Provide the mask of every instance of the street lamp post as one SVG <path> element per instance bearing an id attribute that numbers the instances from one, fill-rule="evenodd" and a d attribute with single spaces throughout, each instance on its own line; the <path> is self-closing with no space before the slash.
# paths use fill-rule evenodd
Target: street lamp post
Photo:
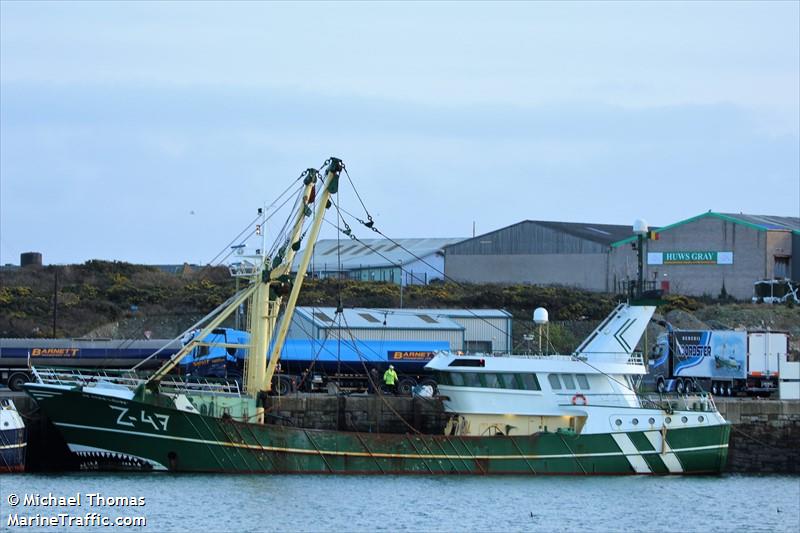
<path id="1" fill-rule="evenodd" d="M 645 220 L 641 219 L 634 220 L 633 231 L 637 238 L 638 269 L 636 287 L 636 297 L 641 297 L 644 289 L 644 248 L 645 236 L 648 231 L 648 226 Z"/>

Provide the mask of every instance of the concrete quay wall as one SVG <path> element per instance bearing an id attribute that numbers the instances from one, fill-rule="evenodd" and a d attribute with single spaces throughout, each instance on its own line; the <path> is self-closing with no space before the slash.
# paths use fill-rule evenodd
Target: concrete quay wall
<path id="1" fill-rule="evenodd" d="M 796 400 L 715 399 L 717 406 L 721 414 L 732 423 L 732 429 L 729 446 L 728 471 L 743 473 L 767 473 L 800 474 L 800 401 Z"/>
<path id="2" fill-rule="evenodd" d="M 449 416 L 445 414 L 441 401 L 437 398 L 362 395 L 344 396 L 335 396 L 315 394 L 299 395 L 280 397 L 270 397 L 266 406 L 268 421 L 275 423 L 284 423 L 303 428 L 386 433 L 411 433 L 418 431 L 425 433 L 438 434 L 442 433 Z"/>

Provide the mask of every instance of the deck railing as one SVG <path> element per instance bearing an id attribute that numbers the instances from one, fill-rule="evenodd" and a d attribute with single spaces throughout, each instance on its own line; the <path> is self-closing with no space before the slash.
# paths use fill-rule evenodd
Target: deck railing
<path id="1" fill-rule="evenodd" d="M 717 408 L 713 399 L 712 395 L 702 392 L 699 393 L 689 394 L 667 393 L 661 394 L 646 394 L 638 395 L 644 407 L 652 406 L 667 411 L 685 410 L 692 411 L 716 411 Z"/>
<path id="2" fill-rule="evenodd" d="M 623 394 L 590 393 L 586 392 L 573 396 L 569 393 L 559 394 L 566 400 L 558 402 L 560 406 L 585 405 L 600 407 L 638 407 L 662 410 L 667 412 L 680 411 L 698 411 L 711 412 L 717 410 L 712 395 L 704 393 L 680 395 L 676 393 L 660 394 L 637 394 L 633 393 Z M 572 400 L 578 398 L 576 402 Z"/>
<path id="3" fill-rule="evenodd" d="M 515 357 L 531 359 L 572 361 L 573 360 L 587 361 L 587 355 L 592 356 L 592 362 L 597 363 L 615 363 L 636 366 L 644 365 L 644 359 L 641 352 L 634 352 L 630 354 L 617 352 L 584 352 L 578 355 L 548 354 L 513 354 L 510 356 Z M 509 357 L 505 354 L 468 354 L 472 356 L 499 357 Z"/>
<path id="4" fill-rule="evenodd" d="M 101 369 L 93 370 L 66 368 L 35 368 L 31 371 L 39 383 L 68 386 L 95 387 L 109 384 L 126 387 L 132 390 L 146 382 L 150 375 L 127 370 L 105 370 Z M 170 376 L 160 381 L 160 389 L 165 392 L 178 393 L 207 392 L 223 394 L 240 395 L 241 391 L 237 382 L 231 382 L 220 380 L 209 380 L 183 379 L 177 376 Z"/>

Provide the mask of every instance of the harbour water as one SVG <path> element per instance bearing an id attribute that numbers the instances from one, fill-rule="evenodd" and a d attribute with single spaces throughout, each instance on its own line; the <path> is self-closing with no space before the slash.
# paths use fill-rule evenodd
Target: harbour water
<path id="1" fill-rule="evenodd" d="M 10 518 L 64 515 L 83 518 L 92 513 L 107 517 L 145 517 L 147 526 L 115 527 L 123 531 L 202 531 L 206 532 L 293 531 L 566 531 L 626 531 L 798 531 L 800 523 L 800 478 L 795 476 L 640 477 L 412 477 L 120 474 L 73 473 L 8 475 L 0 477 L 2 531 L 103 531 L 109 528 L 98 526 L 24 527 Z M 80 493 L 80 505 L 60 506 L 41 505 L 41 497 L 74 497 Z M 33 505 L 30 495 L 40 495 L 40 505 Z"/>

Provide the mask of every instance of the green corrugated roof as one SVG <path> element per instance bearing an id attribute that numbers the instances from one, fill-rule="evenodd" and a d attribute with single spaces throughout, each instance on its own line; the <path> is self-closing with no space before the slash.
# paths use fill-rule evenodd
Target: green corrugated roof
<path id="1" fill-rule="evenodd" d="M 748 227 L 759 231 L 778 230 L 791 231 L 796 234 L 800 234 L 800 218 L 794 217 L 780 217 L 774 216 L 719 213 L 710 211 L 654 230 L 657 233 L 661 233 L 670 229 L 681 226 L 705 217 L 712 217 Z M 617 247 L 636 240 L 636 236 L 631 237 L 611 243 L 611 247 Z"/>

